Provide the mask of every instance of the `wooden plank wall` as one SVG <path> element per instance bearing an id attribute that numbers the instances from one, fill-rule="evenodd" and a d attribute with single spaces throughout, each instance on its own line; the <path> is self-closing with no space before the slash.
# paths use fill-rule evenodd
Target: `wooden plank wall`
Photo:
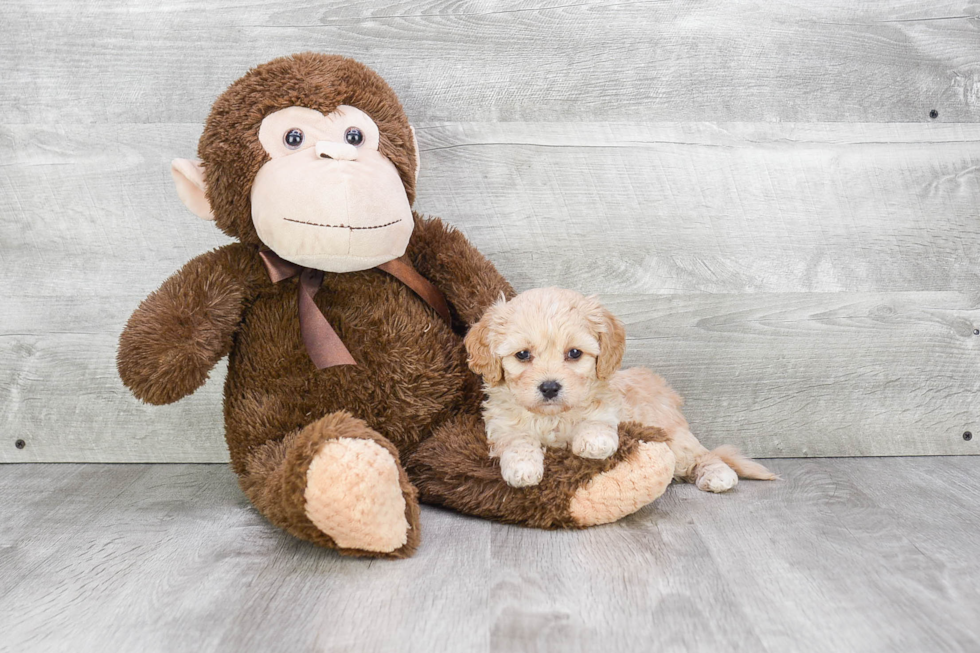
<path id="1" fill-rule="evenodd" d="M 113 364 L 117 335 L 138 301 L 187 260 L 226 239 L 182 208 L 169 180 L 169 160 L 192 155 L 212 99 L 249 67 L 280 55 L 308 49 L 349 54 L 378 69 L 399 93 L 418 131 L 423 161 L 417 208 L 457 224 L 522 289 L 554 283 L 600 294 L 629 324 L 628 363 L 652 365 L 688 397 L 688 416 L 705 443 L 735 442 L 756 456 L 949 454 L 978 452 L 980 436 L 967 443 L 962 433 L 980 430 L 980 217 L 980 6 L 975 2 L 757 0 L 738 2 L 570 2 L 563 0 L 337 2 L 141 0 L 75 3 L 64 0 L 6 0 L 0 8 L 0 461 L 225 461 L 220 405 L 222 368 L 199 393 L 171 407 L 143 407 L 119 384 Z"/>

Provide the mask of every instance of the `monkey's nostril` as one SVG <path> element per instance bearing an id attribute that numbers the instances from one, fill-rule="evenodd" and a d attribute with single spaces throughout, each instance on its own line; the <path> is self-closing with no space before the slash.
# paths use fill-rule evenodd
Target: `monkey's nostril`
<path id="1" fill-rule="evenodd" d="M 541 383 L 538 387 L 539 392 L 548 400 L 553 399 L 558 395 L 562 387 L 561 384 L 553 380 L 549 380 Z"/>
<path id="2" fill-rule="evenodd" d="M 324 153 L 320 153 L 318 157 L 326 159 L 333 158 L 328 155 L 329 154 Z"/>

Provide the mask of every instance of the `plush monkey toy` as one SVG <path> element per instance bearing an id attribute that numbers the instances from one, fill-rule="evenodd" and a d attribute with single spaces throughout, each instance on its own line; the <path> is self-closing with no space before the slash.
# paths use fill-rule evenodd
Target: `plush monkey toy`
<path id="1" fill-rule="evenodd" d="M 657 430 L 621 424 L 621 449 L 606 461 L 587 460 L 562 451 L 548 451 L 544 483 L 529 489 L 507 487 L 488 452 L 480 414 L 480 380 L 468 370 L 461 336 L 501 294 L 513 296 L 512 288 L 464 236 L 436 219 L 425 219 L 412 212 L 419 162 L 414 133 L 395 94 L 375 72 L 344 57 L 305 53 L 259 65 L 233 84 L 214 103 L 199 143 L 199 161 L 175 160 L 171 172 L 184 205 L 238 241 L 193 259 L 141 303 L 121 335 L 117 362 L 121 378 L 139 399 L 152 404 L 172 403 L 201 387 L 219 358 L 230 356 L 223 401 L 226 435 L 234 471 L 251 502 L 271 522 L 296 536 L 347 554 L 396 558 L 410 556 L 420 541 L 418 500 L 497 520 L 542 528 L 581 527 L 612 521 L 636 510 L 661 495 L 673 472 Z"/>

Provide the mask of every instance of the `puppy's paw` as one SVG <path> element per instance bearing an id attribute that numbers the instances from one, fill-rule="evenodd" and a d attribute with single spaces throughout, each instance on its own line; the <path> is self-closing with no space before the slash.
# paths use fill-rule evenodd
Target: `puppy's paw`
<path id="1" fill-rule="evenodd" d="M 585 424 L 579 428 L 572 440 L 572 450 L 575 455 L 585 458 L 596 459 L 605 459 L 611 456 L 616 452 L 619 443 L 617 430 L 604 424 Z"/>
<path id="2" fill-rule="evenodd" d="M 501 474 L 505 482 L 512 487 L 525 487 L 538 485 L 543 477 L 543 451 L 539 450 L 512 450 L 504 451 L 500 457 Z"/>
<path id="3" fill-rule="evenodd" d="M 725 463 L 721 462 L 716 462 L 704 466 L 700 469 L 696 479 L 696 486 L 703 491 L 717 493 L 725 492 L 735 487 L 738 482 L 738 477 L 735 471 Z"/>
<path id="4" fill-rule="evenodd" d="M 522 460 L 524 461 L 515 461 L 508 465 L 501 465 L 502 477 L 507 484 L 513 487 L 525 487 L 538 485 L 541 481 L 543 477 L 543 465 L 538 465 L 531 461 Z"/>

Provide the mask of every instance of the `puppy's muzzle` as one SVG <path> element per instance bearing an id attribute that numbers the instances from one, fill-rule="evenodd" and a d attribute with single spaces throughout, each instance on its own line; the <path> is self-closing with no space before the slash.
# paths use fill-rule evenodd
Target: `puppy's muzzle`
<path id="1" fill-rule="evenodd" d="M 553 380 L 549 380 L 541 383 L 538 387 L 538 389 L 542 396 L 547 400 L 552 400 L 558 395 L 562 388 L 561 384 L 558 382 Z"/>

